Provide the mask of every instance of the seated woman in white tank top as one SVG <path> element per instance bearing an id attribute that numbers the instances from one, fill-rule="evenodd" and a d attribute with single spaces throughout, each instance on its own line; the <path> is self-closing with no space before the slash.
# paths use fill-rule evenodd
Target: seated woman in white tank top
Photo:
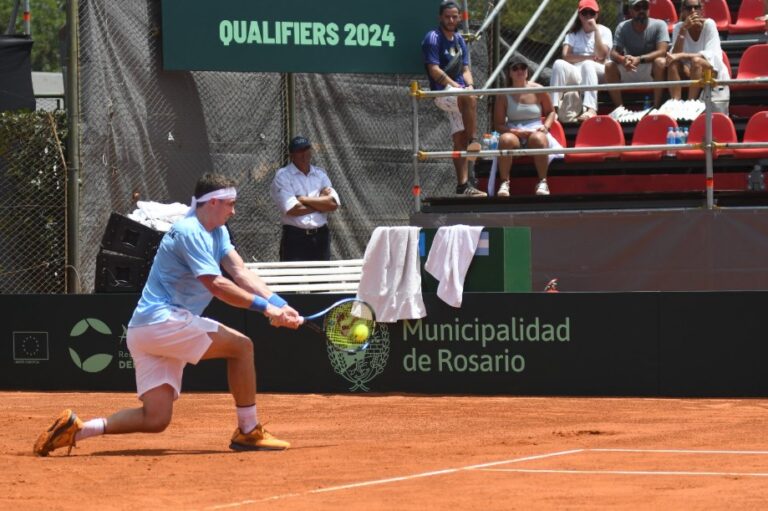
<path id="1" fill-rule="evenodd" d="M 494 129 L 501 133 L 498 149 L 541 148 L 557 148 L 562 147 L 549 131 L 556 118 L 550 97 L 546 92 L 536 93 L 527 93 L 498 96 L 494 109 Z M 512 88 L 524 88 L 541 87 L 537 83 L 528 81 L 528 67 L 525 61 L 518 56 L 513 56 L 507 64 L 506 71 L 508 86 Z M 546 180 L 549 162 L 560 155 L 537 155 L 533 157 L 539 180 L 535 190 L 536 195 L 549 195 L 549 188 Z M 501 183 L 497 195 L 501 197 L 509 196 L 509 179 L 513 158 L 512 156 L 501 156 L 498 162 Z"/>

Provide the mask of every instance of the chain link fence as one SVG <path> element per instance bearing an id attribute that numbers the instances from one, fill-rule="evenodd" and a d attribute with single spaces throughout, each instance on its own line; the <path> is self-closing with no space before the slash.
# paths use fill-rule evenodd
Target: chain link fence
<path id="1" fill-rule="evenodd" d="M 63 140 L 66 136 L 66 116 L 61 110 L 53 113 L 41 111 L 30 113 L 0 113 L 0 246 L 5 249 L 0 251 L 0 293 L 66 293 L 66 171 Z"/>
<path id="2" fill-rule="evenodd" d="M 314 163 L 326 169 L 341 197 L 342 207 L 330 216 L 333 258 L 360 258 L 376 225 L 407 225 L 415 203 L 412 193 L 412 110 L 408 87 L 414 79 L 427 88 L 426 75 L 294 74 L 295 118 L 289 119 L 289 77 L 274 73 L 169 72 L 162 70 L 160 3 L 152 0 L 121 2 L 105 0 L 79 0 L 80 120 L 80 208 L 78 212 L 80 257 L 78 268 L 83 292 L 93 291 L 96 257 L 111 212 L 130 213 L 136 207 L 135 200 L 188 203 L 195 182 L 204 172 L 219 172 L 239 181 L 238 208 L 230 226 L 239 251 L 246 260 L 277 260 L 280 231 L 280 217 L 268 194 L 274 171 L 287 163 L 286 135 L 291 121 L 297 132 L 312 139 L 315 149 Z M 38 243 L 38 247 L 58 248 L 56 257 L 39 257 L 48 264 L 45 280 L 15 273 L 19 286 L 11 288 L 9 273 L 22 268 L 3 261 L 4 292 L 55 292 L 64 290 L 64 179 L 62 163 L 58 160 L 41 166 L 52 172 L 42 174 L 57 183 L 62 197 L 57 214 L 35 213 L 43 229 L 57 227 L 61 240 Z M 555 2 L 519 50 L 533 60 L 544 55 L 572 11 Z M 420 149 L 429 151 L 449 149 L 451 137 L 445 115 L 430 101 L 419 102 Z M 426 196 L 453 195 L 456 175 L 451 160 L 433 160 L 419 163 L 421 191 Z M 489 33 L 470 46 L 474 81 L 484 83 L 488 78 L 492 41 Z M 523 23 L 539 4 L 510 1 L 508 6 Z M 478 126 L 481 133 L 490 129 L 488 98 L 478 103 Z M 488 2 L 474 3 L 470 30 L 478 28 L 490 6 Z M 18 243 L 11 219 L 3 229 L 3 244 Z M 30 252 L 20 251 L 4 257 L 33 266 Z M 510 42 L 521 27 L 502 23 L 502 36 Z M 8 185 L 3 187 L 4 205 L 16 195 Z M 10 179 L 9 166 L 4 162 L 4 179 Z M 49 147 L 47 158 L 60 151 Z"/>

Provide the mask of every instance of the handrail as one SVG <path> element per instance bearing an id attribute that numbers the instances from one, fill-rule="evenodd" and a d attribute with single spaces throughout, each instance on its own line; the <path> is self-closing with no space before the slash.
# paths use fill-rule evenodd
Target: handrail
<path id="1" fill-rule="evenodd" d="M 702 79 L 693 81 L 663 81 L 552 87 L 498 88 L 487 88 L 491 78 L 484 89 L 437 91 L 425 91 L 420 89 L 418 82 L 413 81 L 410 85 L 414 119 L 413 157 L 414 173 L 414 193 L 417 211 L 420 211 L 420 196 L 421 190 L 419 185 L 418 162 L 431 158 L 456 158 L 488 156 L 511 156 L 605 152 L 611 153 L 662 150 L 675 152 L 686 149 L 699 149 L 705 151 L 706 205 L 708 209 L 714 209 L 713 182 L 713 151 L 734 148 L 768 148 L 768 142 L 734 143 L 720 143 L 712 140 L 712 117 L 714 106 L 711 97 L 712 88 L 724 85 L 751 85 L 768 84 L 768 77 L 745 79 L 714 80 L 711 70 L 706 70 Z M 698 144 L 667 144 L 632 146 L 608 146 L 600 147 L 491 150 L 475 152 L 459 151 L 421 151 L 418 147 L 418 101 L 422 99 L 445 96 L 472 95 L 492 95 L 519 94 L 528 92 L 547 93 L 558 91 L 619 90 L 640 88 L 647 89 L 667 88 L 676 85 L 685 87 L 696 86 L 702 87 L 706 116 L 704 141 Z"/>
<path id="2" fill-rule="evenodd" d="M 500 0 L 491 12 L 485 19 L 481 26 L 474 33 L 465 35 L 466 41 L 474 41 L 479 40 L 483 32 L 487 29 L 490 24 L 500 12 L 507 0 Z"/>
<path id="3" fill-rule="evenodd" d="M 525 38 L 548 4 L 550 0 L 543 0 L 531 17 L 528 22 L 522 30 L 518 37 L 490 75 L 482 88 L 487 89 L 492 84 L 511 57 Z"/>
<path id="4" fill-rule="evenodd" d="M 542 72 L 547 67 L 543 64 L 549 62 L 556 50 L 561 47 L 561 43 L 564 39 L 566 35 L 573 25 L 578 15 L 578 8 L 568 21 L 561 32 L 553 43 L 546 55 L 541 60 L 541 64 L 537 66 L 537 67 L 530 79 L 532 81 L 536 81 Z"/>

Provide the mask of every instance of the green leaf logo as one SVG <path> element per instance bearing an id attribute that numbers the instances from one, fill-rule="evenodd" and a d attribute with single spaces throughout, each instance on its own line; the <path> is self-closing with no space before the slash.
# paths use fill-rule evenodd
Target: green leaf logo
<path id="1" fill-rule="evenodd" d="M 97 373 L 102 371 L 107 368 L 114 358 L 113 354 L 105 353 L 98 353 L 89 357 L 84 362 L 78 352 L 73 348 L 69 346 L 69 352 L 73 362 L 77 367 L 88 373 Z M 77 322 L 70 331 L 70 337 L 74 338 L 84 335 L 90 328 L 102 335 L 111 336 L 112 332 L 108 325 L 102 321 L 96 318 L 85 318 Z"/>

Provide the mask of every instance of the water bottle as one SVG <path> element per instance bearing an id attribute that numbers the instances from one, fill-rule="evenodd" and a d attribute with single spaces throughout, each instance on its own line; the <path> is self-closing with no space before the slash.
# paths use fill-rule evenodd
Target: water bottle
<path id="1" fill-rule="evenodd" d="M 645 110 L 649 110 L 651 107 L 651 103 L 649 95 L 644 97 L 643 108 Z"/>
<path id="2" fill-rule="evenodd" d="M 751 172 L 747 176 L 747 189 L 750 191 L 765 191 L 765 183 L 762 171 L 762 165 L 756 164 Z"/>
<path id="3" fill-rule="evenodd" d="M 683 144 L 687 144 L 688 142 L 689 131 L 688 127 L 685 127 L 683 130 Z"/>
<path id="4" fill-rule="evenodd" d="M 491 134 L 487 133 L 483 135 L 482 144 L 482 150 L 490 150 L 491 148 Z"/>
<path id="5" fill-rule="evenodd" d="M 667 133 L 666 138 L 666 144 L 670 145 L 675 144 L 675 140 L 674 127 L 670 126 Z M 671 150 L 668 149 L 666 154 L 671 157 L 675 157 L 675 152 Z"/>
<path id="6" fill-rule="evenodd" d="M 491 135 L 491 140 L 490 145 L 492 150 L 494 150 L 498 149 L 499 135 L 500 135 L 497 131 L 493 131 Z"/>
<path id="7" fill-rule="evenodd" d="M 682 129 L 678 127 L 674 132 L 674 136 L 675 140 L 674 139 L 674 144 L 678 145 L 682 144 L 683 137 L 683 133 Z"/>

